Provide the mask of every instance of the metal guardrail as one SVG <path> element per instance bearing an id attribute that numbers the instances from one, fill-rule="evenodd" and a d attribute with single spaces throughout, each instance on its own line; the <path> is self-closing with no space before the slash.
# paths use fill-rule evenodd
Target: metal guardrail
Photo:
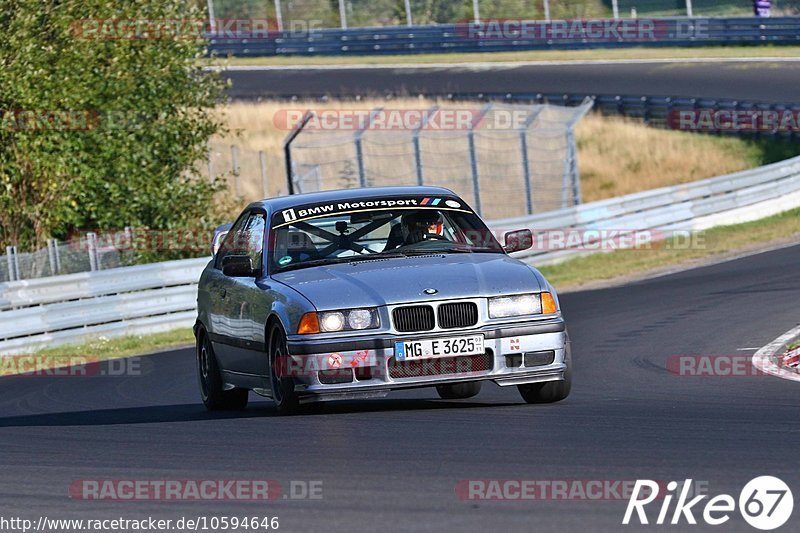
<path id="1" fill-rule="evenodd" d="M 673 231 L 701 230 L 718 225 L 733 224 L 765 217 L 800 205 L 800 156 L 791 159 L 758 168 L 676 186 L 660 188 L 610 199 L 593 202 L 565 209 L 530 216 L 493 221 L 492 228 L 499 231 L 525 227 L 530 228 L 540 238 L 547 229 L 614 230 L 622 233 L 656 229 L 664 236 Z M 577 241 L 573 247 L 559 250 L 531 250 L 518 254 L 519 258 L 538 265 L 558 262 L 575 254 L 592 253 L 603 245 L 602 233 L 586 232 L 576 234 Z"/>
<path id="2" fill-rule="evenodd" d="M 0 353 L 26 353 L 45 346 L 77 343 L 102 336 L 113 336 L 160 332 L 193 325 L 196 315 L 196 283 L 209 258 L 198 258 L 35 279 L 10 282 L 0 284 Z"/>
<path id="3" fill-rule="evenodd" d="M 191 325 L 195 319 L 196 283 L 209 258 L 199 258 L 0 284 L 0 354 L 27 353 L 44 346 L 78 342 L 101 335 L 109 336 L 158 332 Z M 764 217 L 800 205 L 800 157 L 767 166 L 677 186 L 662 188 L 530 216 L 492 221 L 489 226 L 497 232 L 528 227 L 539 237 L 548 229 L 568 230 L 576 228 L 585 240 L 570 248 L 557 250 L 535 250 L 519 253 L 518 257 L 533 264 L 554 263 L 576 255 L 595 252 L 595 246 L 588 250 L 581 246 L 596 235 L 582 230 L 610 230 L 633 232 L 643 230 L 698 230 L 722 224 L 731 224 Z"/>
<path id="4" fill-rule="evenodd" d="M 468 23 L 430 26 L 353 28 L 349 29 L 321 29 L 299 32 L 271 32 L 267 35 L 245 35 L 221 38 L 209 37 L 209 54 L 244 57 L 290 55 L 372 55 L 561 49 L 681 46 L 693 46 L 739 44 L 790 44 L 800 42 L 800 17 L 778 17 L 768 18 L 746 17 L 679 17 L 656 19 L 623 19 L 640 26 L 644 23 L 631 21 L 651 21 L 653 30 L 631 38 L 610 34 L 598 38 L 586 24 L 575 31 L 574 21 L 528 21 L 535 29 L 529 32 L 523 30 L 518 34 L 473 31 Z"/>

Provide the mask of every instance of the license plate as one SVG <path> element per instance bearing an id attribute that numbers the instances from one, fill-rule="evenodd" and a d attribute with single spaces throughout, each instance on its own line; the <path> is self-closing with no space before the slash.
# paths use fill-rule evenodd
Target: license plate
<path id="1" fill-rule="evenodd" d="M 484 335 L 473 335 L 464 337 L 442 338 L 427 340 L 401 341 L 395 343 L 395 360 L 400 361 L 433 358 L 484 354 Z"/>

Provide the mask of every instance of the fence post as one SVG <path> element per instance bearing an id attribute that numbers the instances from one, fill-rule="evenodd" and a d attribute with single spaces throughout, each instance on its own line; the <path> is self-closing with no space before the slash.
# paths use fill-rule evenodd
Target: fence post
<path id="1" fill-rule="evenodd" d="M 6 255 L 9 281 L 15 281 L 17 280 L 15 255 L 16 256 L 16 246 L 6 246 Z"/>
<path id="2" fill-rule="evenodd" d="M 98 270 L 98 260 L 96 248 L 96 234 L 93 232 L 88 232 L 86 235 L 87 245 L 87 249 L 90 265 L 90 271 L 94 271 Z"/>
<path id="3" fill-rule="evenodd" d="M 19 263 L 19 254 L 16 246 L 13 246 L 13 259 L 15 275 L 15 280 L 23 280 L 22 274 Z"/>
<path id="4" fill-rule="evenodd" d="M 549 0 L 543 0 L 543 5 L 544 17 L 545 21 L 549 22 L 550 20 L 550 11 Z"/>
<path id="5" fill-rule="evenodd" d="M 291 151 L 291 144 L 315 114 L 311 111 L 306 111 L 300 123 L 295 126 L 291 132 L 287 136 L 284 141 L 284 154 L 286 170 L 286 175 L 288 192 L 289 196 L 294 194 L 294 184 L 293 169 Z"/>
<path id="6" fill-rule="evenodd" d="M 480 182 L 475 141 L 475 128 L 494 105 L 490 103 L 483 106 L 470 125 L 467 139 L 469 150 L 473 189 L 474 201 L 474 209 L 480 217 L 482 210 L 481 203 Z"/>
<path id="7" fill-rule="evenodd" d="M 480 23 L 480 15 L 479 4 L 479 0 L 473 0 L 473 13 L 474 17 L 473 18 L 475 23 Z"/>
<path id="8" fill-rule="evenodd" d="M 686 16 L 689 17 L 693 17 L 693 9 L 692 0 L 686 0 Z"/>
<path id="9" fill-rule="evenodd" d="M 283 21 L 281 4 L 281 0 L 274 0 L 276 16 L 277 29 L 279 32 L 283 32 Z"/>
<path id="10" fill-rule="evenodd" d="M 338 0 L 340 20 L 341 29 L 347 29 L 347 22 L 346 9 L 344 0 Z"/>
<path id="11" fill-rule="evenodd" d="M 359 187 L 367 187 L 367 181 L 366 177 L 363 153 L 362 138 L 364 133 L 371 125 L 376 115 L 381 112 L 383 108 L 374 108 L 370 113 L 366 123 L 354 132 L 354 141 L 356 153 L 358 171 Z"/>
<path id="12" fill-rule="evenodd" d="M 419 136 L 421 131 L 427 124 L 431 116 L 437 112 L 439 108 L 439 105 L 434 105 L 428 109 L 419 125 L 415 127 L 412 133 L 412 140 L 414 152 L 415 166 L 417 185 L 420 186 L 424 185 L 424 178 L 423 171 Z"/>
<path id="13" fill-rule="evenodd" d="M 232 166 L 232 170 L 234 177 L 235 193 L 237 197 L 241 197 L 240 178 L 240 171 L 238 159 L 238 145 L 231 145 Z"/>
<path id="14" fill-rule="evenodd" d="M 569 207 L 569 197 L 571 192 L 573 195 L 573 205 L 579 203 L 576 196 L 574 194 L 576 189 L 574 181 L 574 156 L 573 149 L 575 141 L 572 130 L 568 128 L 566 135 L 566 152 L 562 183 L 562 191 L 561 208 Z"/>
<path id="15" fill-rule="evenodd" d="M 533 206 L 534 194 L 531 178 L 527 144 L 527 130 L 542 110 L 543 106 L 531 111 L 526 118 L 525 122 L 520 128 L 519 135 L 524 179 L 524 183 L 526 194 L 526 208 L 528 216 L 533 214 L 534 204 Z"/>
<path id="16" fill-rule="evenodd" d="M 62 271 L 62 267 L 60 258 L 60 254 L 59 243 L 58 239 L 53 239 L 54 247 L 54 254 L 55 260 L 56 272 L 60 274 Z"/>
<path id="17" fill-rule="evenodd" d="M 267 163 L 267 157 L 265 151 L 259 151 L 260 169 L 261 169 L 262 187 L 263 197 L 268 199 L 269 195 L 268 186 Z"/>
<path id="18" fill-rule="evenodd" d="M 209 21 L 209 26 L 210 32 L 212 36 L 216 36 L 216 27 L 215 12 L 214 7 L 213 0 L 207 0 L 207 5 Z"/>
<path id="19" fill-rule="evenodd" d="M 566 125 L 566 140 L 567 144 L 565 165 L 564 170 L 564 179 L 562 185 L 562 207 L 568 207 L 568 192 L 571 186 L 571 191 L 573 198 L 573 206 L 582 203 L 580 184 L 579 172 L 577 164 L 577 156 L 576 141 L 574 129 L 577 123 L 594 105 L 594 101 L 591 97 L 586 97 Z"/>
<path id="20" fill-rule="evenodd" d="M 47 242 L 48 258 L 51 274 L 51 275 L 55 275 L 58 273 L 55 256 L 55 250 L 54 239 L 48 239 Z"/>

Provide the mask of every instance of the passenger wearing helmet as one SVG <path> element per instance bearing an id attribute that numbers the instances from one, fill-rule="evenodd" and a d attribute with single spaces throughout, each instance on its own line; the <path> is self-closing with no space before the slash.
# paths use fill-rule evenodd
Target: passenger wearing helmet
<path id="1" fill-rule="evenodd" d="M 441 217 L 438 211 L 431 209 L 423 209 L 402 215 L 400 223 L 393 226 L 391 230 L 385 247 L 383 252 L 404 246 L 415 244 L 430 239 L 442 239 L 441 234 Z"/>

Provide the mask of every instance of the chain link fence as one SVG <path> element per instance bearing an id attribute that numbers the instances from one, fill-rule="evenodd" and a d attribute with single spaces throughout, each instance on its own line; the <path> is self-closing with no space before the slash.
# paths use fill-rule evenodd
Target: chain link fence
<path id="1" fill-rule="evenodd" d="M 46 248 L 30 252 L 19 252 L 15 246 L 6 246 L 4 255 L 0 255 L 0 282 L 12 281 L 109 269 L 136 264 L 134 250 L 99 241 L 96 233 L 89 232 L 80 237 L 62 242 L 56 239 L 49 239 Z"/>
<path id="2" fill-rule="evenodd" d="M 434 107 L 424 110 L 390 110 L 379 108 L 357 116 L 340 111 L 309 111 L 290 138 L 287 152 L 291 162 L 294 193 L 331 189 L 407 185 L 434 185 L 449 188 L 469 201 L 482 216 L 491 219 L 519 216 L 572 206 L 581 202 L 574 127 L 594 104 L 588 99 L 578 106 L 570 107 L 545 104 L 523 105 L 492 103 L 479 107 Z"/>

